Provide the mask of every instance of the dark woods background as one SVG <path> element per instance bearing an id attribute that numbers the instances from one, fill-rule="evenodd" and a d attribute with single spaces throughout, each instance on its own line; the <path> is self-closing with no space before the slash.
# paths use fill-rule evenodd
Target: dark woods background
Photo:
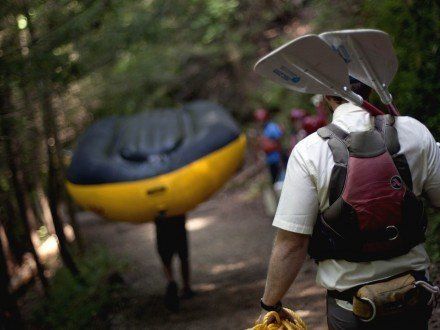
<path id="1" fill-rule="evenodd" d="M 400 66 L 390 89 L 401 112 L 422 120 L 440 139 L 440 70 L 439 51 L 440 29 L 440 4 L 436 1 L 398 0 L 366 1 L 356 0 L 320 1 L 294 0 L 290 1 L 210 0 L 163 1 L 65 0 L 8 0 L 0 2 L 0 240 L 0 294 L 9 319 L 18 318 L 14 297 L 10 295 L 12 275 L 22 274 L 26 265 L 36 272 L 44 292 L 48 295 L 48 267 L 40 259 L 36 251 L 49 237 L 57 237 L 62 262 L 79 281 L 83 278 L 74 259 L 82 249 L 81 235 L 77 228 L 73 206 L 64 190 L 65 170 L 73 143 L 79 134 L 92 120 L 112 114 L 128 114 L 156 107 L 174 107 L 189 100 L 203 98 L 214 100 L 230 109 L 236 118 L 245 125 L 256 107 L 266 107 L 274 110 L 282 122 L 292 107 L 303 107 L 313 112 L 310 96 L 294 94 L 256 76 L 251 70 L 256 59 L 284 42 L 302 34 L 342 28 L 367 27 L 383 29 L 392 35 Z M 439 221 L 432 221 L 430 241 L 431 253 L 438 260 L 440 253 L 437 245 Z"/>

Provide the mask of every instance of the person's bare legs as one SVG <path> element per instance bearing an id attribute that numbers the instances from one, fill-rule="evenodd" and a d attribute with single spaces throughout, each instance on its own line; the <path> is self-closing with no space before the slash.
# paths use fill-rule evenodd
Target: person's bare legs
<path id="1" fill-rule="evenodd" d="M 161 259 L 164 274 L 167 281 L 167 285 L 164 298 L 164 303 L 167 309 L 176 313 L 179 309 L 178 288 L 174 278 L 172 266 L 173 255 L 176 253 L 175 248 L 172 244 L 174 240 L 174 231 L 173 225 L 167 222 L 167 219 L 156 219 L 156 233 L 158 253 Z"/>
<path id="2" fill-rule="evenodd" d="M 183 290 L 184 296 L 187 292 L 191 292 L 190 276 L 190 272 L 189 259 L 187 258 L 181 259 L 183 258 L 180 259 L 181 265 L 181 274 L 183 285 Z"/>
<path id="3" fill-rule="evenodd" d="M 182 258 L 180 259 L 181 263 L 181 273 L 183 285 L 183 288 L 181 298 L 184 299 L 188 299 L 192 298 L 195 294 L 191 287 L 190 278 L 190 270 L 189 259 L 187 258 Z"/>
<path id="4" fill-rule="evenodd" d="M 167 281 L 168 282 L 164 299 L 164 301 L 166 308 L 170 310 L 170 311 L 177 312 L 179 308 L 178 294 L 178 290 L 177 285 L 174 278 L 172 267 L 172 259 L 170 259 L 170 261 L 165 263 L 164 261 L 163 266 L 164 273 Z"/>
<path id="5" fill-rule="evenodd" d="M 166 263 L 168 264 L 163 263 L 163 269 L 167 282 L 175 282 L 172 266 L 172 262 Z"/>
<path id="6" fill-rule="evenodd" d="M 179 248 L 178 255 L 179 255 L 181 270 L 181 275 L 183 286 L 182 294 L 181 298 L 188 299 L 192 298 L 195 294 L 191 288 L 190 277 L 190 268 L 189 253 L 187 235 L 185 226 L 182 232 L 181 232 Z"/>

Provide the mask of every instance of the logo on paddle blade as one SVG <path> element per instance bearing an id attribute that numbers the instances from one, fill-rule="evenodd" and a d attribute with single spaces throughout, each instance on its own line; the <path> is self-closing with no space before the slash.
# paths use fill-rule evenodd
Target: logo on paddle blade
<path id="1" fill-rule="evenodd" d="M 393 189 L 398 190 L 402 188 L 403 184 L 401 177 L 396 175 L 397 176 L 393 176 L 390 181 L 390 184 Z"/>
<path id="2" fill-rule="evenodd" d="M 290 82 L 295 83 L 295 84 L 299 82 L 301 78 L 290 70 L 284 66 L 283 66 L 280 68 L 274 69 L 273 72 L 274 73 L 286 81 Z"/>

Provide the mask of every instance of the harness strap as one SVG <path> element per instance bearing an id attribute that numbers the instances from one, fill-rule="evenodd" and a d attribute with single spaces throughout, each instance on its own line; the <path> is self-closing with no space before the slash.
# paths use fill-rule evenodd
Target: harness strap
<path id="1" fill-rule="evenodd" d="M 349 133 L 343 130 L 336 125 L 332 123 L 331 123 L 326 126 L 321 128 L 317 130 L 318 135 L 324 139 L 328 139 L 332 137 L 334 135 L 339 138 L 339 139 L 344 140 L 348 137 Z"/>
<path id="2" fill-rule="evenodd" d="M 394 125 L 395 121 L 395 117 L 391 115 L 384 115 L 380 116 L 375 116 L 375 127 L 382 135 L 384 139 L 386 147 L 388 151 L 392 157 L 395 164 L 400 175 L 405 183 L 407 188 L 412 191 L 413 187 L 411 172 L 405 155 L 403 154 L 398 154 L 401 148 L 400 143 L 398 138 L 398 134 L 397 130 Z"/>
<path id="3" fill-rule="evenodd" d="M 349 134 L 334 124 L 330 124 L 321 128 L 317 132 L 320 137 L 328 141 L 328 144 L 331 150 L 335 164 L 332 170 L 330 186 L 329 187 L 329 201 L 331 206 L 339 197 L 342 193 L 346 179 L 349 156 L 348 143 L 347 138 Z"/>
<path id="4" fill-rule="evenodd" d="M 394 126 L 395 118 L 390 115 L 386 115 L 380 116 L 375 117 L 375 127 L 383 136 L 388 152 L 392 155 L 397 154 L 400 150 L 400 145 L 396 128 Z"/>
<path id="5" fill-rule="evenodd" d="M 341 129 L 337 126 L 333 124 L 326 125 L 328 126 L 320 128 L 317 132 L 320 137 L 329 141 L 328 143 L 333 155 L 334 162 L 340 165 L 347 166 L 348 162 L 349 155 L 348 148 L 348 141 L 346 140 L 349 135 L 350 134 Z"/>
<path id="6" fill-rule="evenodd" d="M 374 281 L 356 286 L 351 288 L 344 291 L 331 290 L 327 290 L 327 295 L 335 299 L 342 300 L 351 303 L 353 302 L 353 298 L 361 287 L 365 285 L 383 282 L 393 279 L 408 273 L 413 275 L 416 280 L 421 280 L 426 281 L 426 274 L 425 270 L 415 271 L 417 270 L 412 270 L 407 272 L 398 274 L 391 277 L 386 280 L 380 280 Z"/>

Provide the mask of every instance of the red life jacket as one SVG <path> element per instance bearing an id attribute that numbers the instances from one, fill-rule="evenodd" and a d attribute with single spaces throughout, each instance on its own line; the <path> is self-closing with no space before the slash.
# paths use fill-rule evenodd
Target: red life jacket
<path id="1" fill-rule="evenodd" d="M 412 248 L 425 240 L 425 232 L 427 224 L 422 201 L 417 198 L 412 191 L 412 176 L 405 155 L 399 154 L 400 146 L 394 123 L 394 116 L 376 116 L 375 129 L 368 131 L 347 133 L 335 125 L 331 124 L 318 130 L 318 135 L 328 141 L 335 164 L 332 170 L 329 191 L 330 207 L 318 216 L 309 246 L 309 254 L 317 261 L 328 259 L 343 259 L 354 262 L 358 262 L 387 259 L 405 254 Z"/>

